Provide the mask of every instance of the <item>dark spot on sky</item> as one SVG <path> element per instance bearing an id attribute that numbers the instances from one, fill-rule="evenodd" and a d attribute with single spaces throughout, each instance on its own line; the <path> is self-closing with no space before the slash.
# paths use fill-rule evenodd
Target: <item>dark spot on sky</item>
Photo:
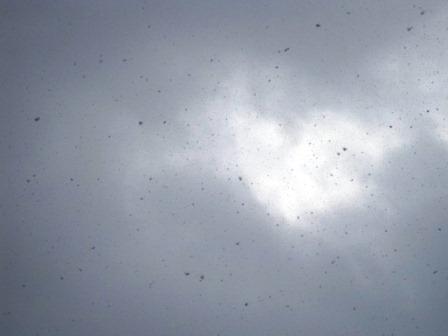
<path id="1" fill-rule="evenodd" d="M 245 306 L 247 307 L 248 306 L 248 302 L 245 302 L 244 305 Z"/>
<path id="2" fill-rule="evenodd" d="M 191 274 L 188 272 L 184 272 L 185 276 L 189 276 Z"/>
<path id="3" fill-rule="evenodd" d="M 407 27 L 407 31 L 410 32 L 413 28 L 413 26 L 409 26 L 411 27 Z"/>
<path id="4" fill-rule="evenodd" d="M 138 123 L 139 125 L 143 125 L 143 121 L 139 121 Z"/>
<path id="5" fill-rule="evenodd" d="M 37 117 L 33 119 L 35 120 L 33 121 L 38 122 L 40 119 L 40 117 Z"/>
<path id="6" fill-rule="evenodd" d="M 289 48 L 290 47 L 286 48 L 285 47 L 284 52 L 287 52 L 291 49 Z"/>
<path id="7" fill-rule="evenodd" d="M 316 26 L 314 27 L 318 27 L 318 28 L 322 26 L 318 23 L 314 25 Z"/>

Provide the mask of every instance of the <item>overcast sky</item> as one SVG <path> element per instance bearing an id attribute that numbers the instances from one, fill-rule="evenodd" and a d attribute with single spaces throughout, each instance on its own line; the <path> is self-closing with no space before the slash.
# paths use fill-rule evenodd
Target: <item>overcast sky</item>
<path id="1" fill-rule="evenodd" d="M 448 4 L 445 0 L 345 1 L 217 1 L 0 1 L 0 335 L 254 335 L 385 335 L 448 336 Z"/>

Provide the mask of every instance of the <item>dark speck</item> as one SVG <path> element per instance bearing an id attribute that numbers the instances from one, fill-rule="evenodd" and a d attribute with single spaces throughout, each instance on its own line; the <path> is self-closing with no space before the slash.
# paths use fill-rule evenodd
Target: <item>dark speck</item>
<path id="1" fill-rule="evenodd" d="M 433 274 L 437 274 L 438 272 L 438 270 L 434 270 L 433 273 Z"/>
<path id="2" fill-rule="evenodd" d="M 318 28 L 322 26 L 318 23 L 314 26 Z"/>
<path id="3" fill-rule="evenodd" d="M 143 121 L 139 121 L 138 125 L 139 123 L 139 125 L 143 125 Z"/>
<path id="4" fill-rule="evenodd" d="M 242 181 L 242 177 L 240 176 L 237 178 L 241 181 Z"/>
<path id="5" fill-rule="evenodd" d="M 244 305 L 245 306 L 247 307 L 248 306 L 248 302 L 245 302 Z"/>
<path id="6" fill-rule="evenodd" d="M 200 277 L 200 281 L 203 281 L 205 277 L 206 276 L 202 275 Z"/>
<path id="7" fill-rule="evenodd" d="M 37 117 L 33 119 L 35 120 L 33 121 L 38 122 L 40 119 L 40 117 Z"/>
<path id="8" fill-rule="evenodd" d="M 188 272 L 183 273 L 186 275 L 184 276 L 189 276 L 191 274 Z"/>
<path id="9" fill-rule="evenodd" d="M 289 48 L 290 47 L 286 48 L 285 47 L 284 52 L 287 52 L 291 49 Z"/>
<path id="10" fill-rule="evenodd" d="M 410 32 L 413 28 L 413 26 L 409 26 L 411 27 L 407 27 L 407 31 Z"/>

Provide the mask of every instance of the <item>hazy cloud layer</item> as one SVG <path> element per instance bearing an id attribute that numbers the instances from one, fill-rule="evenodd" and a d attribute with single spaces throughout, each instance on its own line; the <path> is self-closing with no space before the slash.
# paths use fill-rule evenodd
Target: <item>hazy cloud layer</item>
<path id="1" fill-rule="evenodd" d="M 0 151 L 0 335 L 446 335 L 448 331 L 448 245 L 448 131 L 447 114 L 448 54 L 448 7 L 444 1 L 279 1 L 2 1 L 0 5 L 1 76 Z"/>

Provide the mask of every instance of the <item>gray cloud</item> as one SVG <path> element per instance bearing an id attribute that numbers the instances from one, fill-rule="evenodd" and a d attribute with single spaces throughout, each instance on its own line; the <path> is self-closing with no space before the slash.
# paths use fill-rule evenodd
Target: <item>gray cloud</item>
<path id="1" fill-rule="evenodd" d="M 446 335 L 448 269 L 445 260 L 447 231 L 447 129 L 446 120 L 447 44 L 444 38 L 448 10 L 444 1 L 426 1 L 422 5 L 399 1 L 278 2 L 167 1 L 96 2 L 4 1 L 1 7 L 2 81 L 0 124 L 0 221 L 1 225 L 0 332 L 6 335 L 148 335 Z M 300 218 L 290 219 L 294 210 Z"/>

